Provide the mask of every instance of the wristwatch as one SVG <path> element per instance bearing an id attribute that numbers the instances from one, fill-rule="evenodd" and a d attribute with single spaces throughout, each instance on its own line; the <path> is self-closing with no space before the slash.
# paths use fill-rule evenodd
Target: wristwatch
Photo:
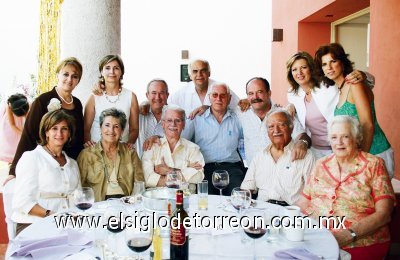
<path id="1" fill-rule="evenodd" d="M 348 228 L 348 230 L 350 233 L 352 238 L 352 242 L 355 242 L 357 238 L 357 235 L 352 229 Z"/>
<path id="2" fill-rule="evenodd" d="M 299 139 L 299 141 L 305 143 L 308 149 L 309 145 L 308 141 L 303 139 Z"/>

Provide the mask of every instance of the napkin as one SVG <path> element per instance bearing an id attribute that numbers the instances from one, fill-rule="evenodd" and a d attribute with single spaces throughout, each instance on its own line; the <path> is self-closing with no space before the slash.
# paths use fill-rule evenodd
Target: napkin
<path id="1" fill-rule="evenodd" d="M 16 248 L 11 254 L 11 256 L 31 256 L 35 259 L 61 259 L 69 255 L 77 253 L 86 248 L 92 247 L 94 241 L 82 232 L 75 230 L 69 230 L 59 235 L 47 238 L 37 239 L 30 239 L 16 238 L 13 242 Z"/>
<path id="2" fill-rule="evenodd" d="M 307 250 L 303 248 L 289 248 L 291 249 L 280 250 L 275 252 L 274 255 L 276 260 L 280 259 L 281 260 L 296 260 L 294 259 L 303 260 L 318 260 L 322 259 L 318 256 L 313 254 Z"/>

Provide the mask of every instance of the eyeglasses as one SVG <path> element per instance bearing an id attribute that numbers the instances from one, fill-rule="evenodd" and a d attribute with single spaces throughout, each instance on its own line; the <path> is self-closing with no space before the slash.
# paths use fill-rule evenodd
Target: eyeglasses
<path id="1" fill-rule="evenodd" d="M 221 94 L 217 93 L 213 92 L 215 93 L 210 93 L 210 95 L 212 98 L 216 98 L 221 97 L 219 98 L 224 99 L 226 98 L 228 94 L 227 93 L 223 93 Z"/>
<path id="2" fill-rule="evenodd" d="M 179 124 L 185 121 L 182 119 L 164 119 L 163 121 L 167 123 L 168 124 Z"/>

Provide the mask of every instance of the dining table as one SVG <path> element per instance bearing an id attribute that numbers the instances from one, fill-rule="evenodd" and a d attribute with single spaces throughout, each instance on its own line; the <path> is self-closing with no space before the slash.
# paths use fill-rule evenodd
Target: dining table
<path id="1" fill-rule="evenodd" d="M 308 259 L 339 259 L 339 246 L 331 232 L 325 228 L 304 228 L 304 238 L 300 241 L 290 241 L 285 234 L 287 230 L 283 228 L 275 230 L 273 238 L 269 231 L 262 237 L 253 241 L 245 235 L 242 228 L 233 228 L 226 225 L 222 228 L 194 228 L 189 230 L 189 253 L 190 259 L 281 259 L 276 252 L 290 252 L 294 250 L 299 250 L 307 253 L 314 258 Z M 60 259 L 135 259 L 135 253 L 129 250 L 124 240 L 124 231 L 114 234 L 103 227 L 91 228 L 85 226 L 76 230 L 70 225 L 64 228 L 57 228 L 54 216 L 49 216 L 32 224 L 25 229 L 14 239 L 10 241 L 6 254 L 6 259 L 47 259 L 51 260 Z M 17 256 L 16 252 L 21 248 L 21 242 L 26 243 L 45 240 L 54 241 L 67 233 L 69 237 L 73 231 L 75 236 L 80 236 L 75 241 L 82 242 L 75 251 L 66 255 L 61 254 L 55 247 L 36 257 L 31 255 Z M 239 216 L 237 211 L 232 207 L 229 196 L 208 195 L 208 210 L 198 210 L 198 196 L 194 194 L 184 199 L 189 201 L 187 209 L 189 216 L 206 216 L 210 217 L 223 216 L 230 217 Z M 104 216 L 105 209 L 123 206 L 126 210 L 126 214 L 133 214 L 138 211 L 145 211 L 157 216 L 165 215 L 167 212 L 155 212 L 145 208 L 143 204 L 128 204 L 119 199 L 115 199 L 95 203 L 86 213 L 90 216 Z M 285 207 L 257 200 L 249 207 L 267 212 L 280 217 L 285 216 L 286 212 Z M 161 229 L 161 235 L 163 260 L 169 258 L 169 229 Z M 150 248 L 141 255 L 146 259 L 150 259 Z M 79 210 L 71 207 L 68 211 L 60 214 L 71 214 Z M 224 207 L 218 207 L 222 200 Z"/>

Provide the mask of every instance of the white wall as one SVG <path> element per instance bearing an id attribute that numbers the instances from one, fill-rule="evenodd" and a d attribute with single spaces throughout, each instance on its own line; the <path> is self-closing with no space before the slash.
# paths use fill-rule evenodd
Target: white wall
<path id="1" fill-rule="evenodd" d="M 185 83 L 180 82 L 181 50 L 189 50 L 189 58 L 203 58 L 209 60 L 211 67 L 211 78 L 225 82 L 241 97 L 245 97 L 245 84 L 250 77 L 261 76 L 270 79 L 271 63 L 270 59 L 271 45 L 271 0 L 220 0 L 216 1 L 210 0 L 197 1 L 191 0 L 151 0 L 141 1 L 121 0 L 121 14 L 122 56 L 125 66 L 124 86 L 134 91 L 138 96 L 139 102 L 144 101 L 147 82 L 156 77 L 160 77 L 166 80 L 170 87 L 170 94 Z"/>

